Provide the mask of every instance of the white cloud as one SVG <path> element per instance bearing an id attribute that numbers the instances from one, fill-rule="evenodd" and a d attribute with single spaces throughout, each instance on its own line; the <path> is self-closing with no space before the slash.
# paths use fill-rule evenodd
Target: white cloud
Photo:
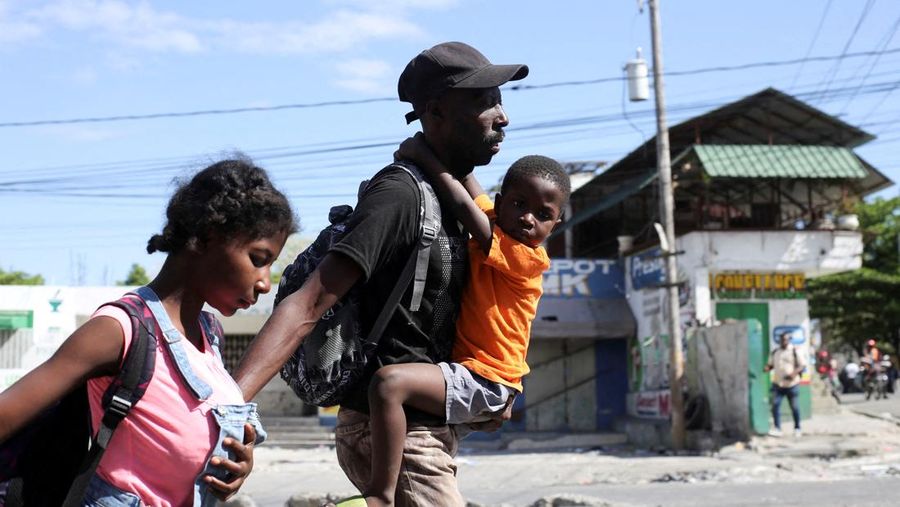
<path id="1" fill-rule="evenodd" d="M 76 70 L 72 75 L 72 81 L 77 84 L 84 85 L 89 85 L 94 84 L 97 80 L 97 74 L 94 68 L 90 67 L 83 67 Z"/>
<path id="2" fill-rule="evenodd" d="M 122 137 L 122 131 L 120 130 L 89 127 L 82 125 L 52 125 L 48 126 L 39 127 L 40 131 L 49 136 L 60 138 L 69 141 L 90 143 L 91 142 L 104 141 Z"/>
<path id="3" fill-rule="evenodd" d="M 211 32 L 215 33 L 217 45 L 248 53 L 258 53 L 293 54 L 339 52 L 348 50 L 370 39 L 389 38 L 420 37 L 423 33 L 416 25 L 395 16 L 344 11 L 338 11 L 329 17 L 312 24 L 306 24 L 292 21 L 281 23 L 256 23 L 250 24 L 228 21 L 216 23 L 209 27 Z"/>
<path id="4" fill-rule="evenodd" d="M 370 0 L 331 0 L 327 3 L 346 5 L 352 5 L 367 8 L 372 8 L 377 6 L 386 11 L 392 11 L 408 9 L 444 9 L 456 6 L 460 3 L 459 0 L 382 0 L 378 2 L 373 2 Z"/>
<path id="5" fill-rule="evenodd" d="M 12 13 L 11 10 L 12 3 L 4 0 L 0 0 L 0 47 L 5 46 L 38 38 L 42 32 L 41 28 L 37 24 L 29 22 L 23 19 L 18 19 L 18 13 Z"/>
<path id="6" fill-rule="evenodd" d="M 133 6 L 117 0 L 61 0 L 30 12 L 28 16 L 37 21 L 75 31 L 83 31 L 97 37 L 110 40 L 114 43 L 154 51 L 197 52 L 203 49 L 199 36 L 190 30 L 191 21 L 176 14 L 156 11 L 149 4 L 142 2 Z"/>
<path id="7" fill-rule="evenodd" d="M 359 10 L 339 10 L 331 12 L 321 19 L 310 22 L 295 20 L 264 22 L 246 22 L 224 18 L 189 18 L 174 12 L 157 10 L 149 2 L 130 3 L 120 0 L 56 0 L 34 9 L 4 17 L 4 4 L 0 2 L 0 26 L 11 26 L 0 33 L 0 43 L 5 37 L 23 40 L 44 34 L 51 37 L 56 30 L 80 32 L 119 51 L 125 48 L 155 52 L 196 53 L 214 49 L 255 54 L 309 54 L 347 51 L 374 39 L 418 38 L 422 36 L 422 30 L 415 24 L 396 12 L 382 10 L 374 11 L 368 3 L 362 3 Z M 421 6 L 452 3 L 452 0 L 392 0 L 392 3 Z"/>
<path id="8" fill-rule="evenodd" d="M 338 63 L 335 67 L 340 76 L 335 82 L 337 86 L 354 91 L 369 93 L 385 93 L 393 86 L 391 68 L 386 62 L 379 60 L 370 60 L 354 59 Z M 390 82 L 387 77 L 391 78 Z"/>

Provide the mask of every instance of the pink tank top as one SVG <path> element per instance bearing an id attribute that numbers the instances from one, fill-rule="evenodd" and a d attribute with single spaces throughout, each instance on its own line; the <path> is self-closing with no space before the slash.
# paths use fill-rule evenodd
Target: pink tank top
<path id="1" fill-rule="evenodd" d="M 207 401 L 197 401 L 185 385 L 161 341 L 157 345 L 154 375 L 144 395 L 118 427 L 97 469 L 101 478 L 119 489 L 137 494 L 146 505 L 163 507 L 191 505 L 193 498 L 193 483 L 203 469 L 220 432 L 209 410 L 220 404 L 244 404 L 243 395 L 205 339 L 203 352 L 188 343 L 185 347 L 193 372 L 213 388 L 213 393 Z M 112 381 L 113 377 L 98 377 L 87 382 L 93 427 L 98 428 L 102 413 L 101 400 L 105 391 Z M 129 347 L 132 335 L 131 320 L 123 309 L 111 306 L 102 306 L 91 318 L 110 317 L 121 323 L 125 351 Z"/>

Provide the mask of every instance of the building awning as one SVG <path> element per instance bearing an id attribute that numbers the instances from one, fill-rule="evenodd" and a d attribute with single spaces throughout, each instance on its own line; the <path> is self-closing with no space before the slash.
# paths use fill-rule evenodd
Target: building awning
<path id="1" fill-rule="evenodd" d="M 581 338 L 604 339 L 629 337 L 634 335 L 636 327 L 632 312 L 624 298 L 607 299 L 589 298 L 542 298 L 539 304 L 536 317 L 532 325 L 532 339 L 559 338 Z"/>
<path id="2" fill-rule="evenodd" d="M 850 149 L 842 147 L 806 145 L 721 145 L 706 144 L 691 146 L 673 159 L 673 165 L 694 159 L 698 160 L 704 172 L 709 176 L 715 178 L 784 178 L 807 179 L 835 179 L 839 178 L 856 179 L 867 178 L 868 172 L 863 163 Z"/>

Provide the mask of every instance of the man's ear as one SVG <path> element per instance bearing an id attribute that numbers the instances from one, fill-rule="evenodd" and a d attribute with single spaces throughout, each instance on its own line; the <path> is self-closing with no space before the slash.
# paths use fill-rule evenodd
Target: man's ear
<path id="1" fill-rule="evenodd" d="M 500 206 L 500 204 L 502 200 L 502 194 L 498 192 L 498 193 L 495 194 L 494 201 L 494 207 L 496 211 Z"/>
<path id="2" fill-rule="evenodd" d="M 435 99 L 432 99 L 425 102 L 423 114 L 428 115 L 434 118 L 441 119 L 443 118 L 443 112 L 442 107 L 439 100 Z"/>

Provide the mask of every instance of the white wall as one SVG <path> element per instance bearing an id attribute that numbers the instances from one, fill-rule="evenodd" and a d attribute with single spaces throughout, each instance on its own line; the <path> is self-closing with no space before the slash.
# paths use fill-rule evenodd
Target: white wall
<path id="1" fill-rule="evenodd" d="M 6 388 L 30 370 L 50 357 L 66 338 L 94 312 L 102 304 L 119 298 L 134 287 L 122 286 L 73 287 L 63 286 L 0 286 L 0 310 L 31 311 L 33 315 L 33 328 L 10 337 L 6 341 L 16 340 L 16 344 L 0 342 L 0 364 L 15 364 L 16 367 L 0 367 L 0 391 Z M 273 293 L 261 296 L 260 301 L 250 309 L 240 311 L 232 317 L 225 318 L 218 314 L 226 334 L 255 334 L 265 321 L 272 308 Z M 15 354 L 16 358 L 6 358 L 3 354 Z M 205 310 L 216 311 L 207 306 Z M 51 302 L 56 303 L 56 312 Z"/>
<path id="2" fill-rule="evenodd" d="M 33 312 L 33 326 L 30 338 L 24 346 L 4 349 L 4 344 L 0 344 L 0 353 L 15 353 L 18 358 L 6 358 L 5 364 L 14 363 L 19 367 L 0 369 L 0 390 L 4 389 L 31 369 L 50 357 L 64 340 L 75 330 L 84 315 L 91 315 L 102 303 L 118 298 L 130 288 L 121 286 L 107 287 L 26 286 L 0 286 L 0 310 L 29 311 Z"/>
<path id="3" fill-rule="evenodd" d="M 678 280 L 683 283 L 680 289 L 680 320 L 683 328 L 691 323 L 706 326 L 713 325 L 715 315 L 709 285 L 710 274 L 721 272 L 802 273 L 808 278 L 861 268 L 862 262 L 862 234 L 850 231 L 798 230 L 778 231 L 695 231 L 676 239 L 677 249 L 684 252 L 678 256 Z M 626 297 L 637 323 L 637 343 L 632 344 L 632 361 L 640 361 L 640 383 L 636 386 L 633 377 L 628 402 L 631 415 L 665 418 L 668 413 L 654 413 L 651 402 L 665 396 L 668 385 L 667 291 L 650 287 L 635 287 L 633 277 L 662 270 L 662 258 L 648 258 L 645 252 L 626 257 Z M 794 300 L 778 300 L 776 304 L 770 304 L 770 331 L 779 325 L 800 325 L 808 342 L 809 332 L 808 304 L 804 299 Z M 653 353 L 658 345 L 666 345 L 664 353 Z M 638 408 L 642 406 L 650 407 L 641 414 Z M 632 377 L 637 368 L 632 368 Z"/>

